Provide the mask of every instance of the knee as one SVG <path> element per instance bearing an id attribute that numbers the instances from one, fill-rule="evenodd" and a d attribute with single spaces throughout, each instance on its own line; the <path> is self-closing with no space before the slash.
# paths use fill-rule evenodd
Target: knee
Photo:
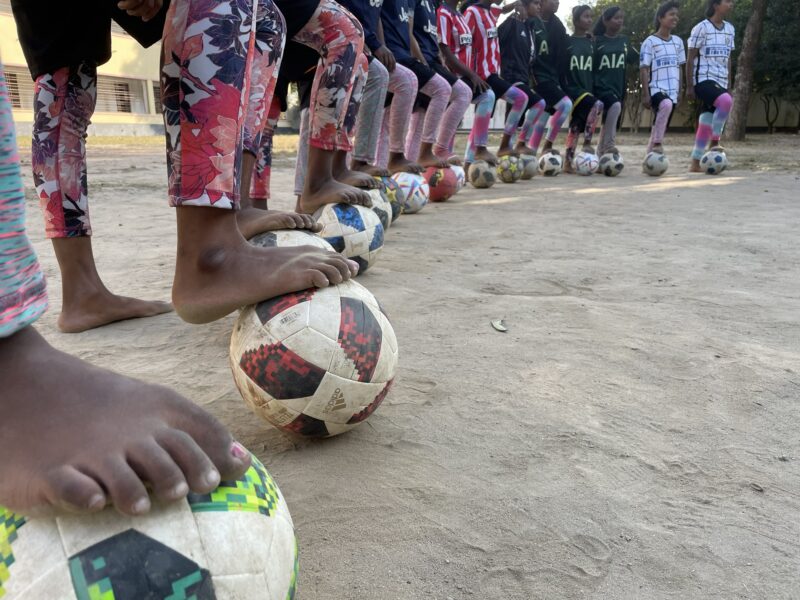
<path id="1" fill-rule="evenodd" d="M 663 99 L 658 106 L 658 112 L 664 111 L 668 113 L 672 111 L 673 105 L 672 101 L 669 99 Z"/>
<path id="2" fill-rule="evenodd" d="M 468 85 L 461 80 L 458 80 L 453 86 L 454 96 L 460 99 L 466 100 L 468 103 L 472 95 L 472 91 Z"/>
<path id="3" fill-rule="evenodd" d="M 434 87 L 433 94 L 439 98 L 443 98 L 447 100 L 451 97 L 452 92 L 452 88 L 448 82 L 441 76 L 437 74 L 432 78 L 431 82 Z"/>
<path id="4" fill-rule="evenodd" d="M 484 92 L 480 98 L 480 104 L 485 105 L 489 105 L 487 106 L 493 107 L 496 101 L 496 95 L 492 89 L 489 89 Z"/>
<path id="5" fill-rule="evenodd" d="M 596 112 L 598 113 L 602 112 L 604 108 L 604 104 L 601 100 L 597 100 L 594 107 Z"/>
<path id="6" fill-rule="evenodd" d="M 368 76 L 370 80 L 372 80 L 381 87 L 387 87 L 389 80 L 389 72 L 379 60 L 374 59 L 369 63 Z"/>
<path id="7" fill-rule="evenodd" d="M 732 96 L 728 93 L 724 93 L 715 100 L 714 105 L 717 108 L 728 111 L 732 108 L 733 102 Z"/>
<path id="8" fill-rule="evenodd" d="M 538 102 L 537 101 L 533 107 L 534 108 L 535 108 L 537 112 L 542 111 L 546 108 L 546 103 L 544 99 L 540 99 Z"/>

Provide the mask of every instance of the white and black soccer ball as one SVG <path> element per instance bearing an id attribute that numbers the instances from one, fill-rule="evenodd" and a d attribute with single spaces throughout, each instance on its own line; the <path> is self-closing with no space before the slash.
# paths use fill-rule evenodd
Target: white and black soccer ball
<path id="1" fill-rule="evenodd" d="M 368 192 L 372 201 L 372 209 L 379 218 L 385 232 L 390 228 L 392 221 L 392 208 L 390 203 L 381 190 L 377 189 L 370 189 Z"/>
<path id="2" fill-rule="evenodd" d="M 519 158 L 522 173 L 520 178 L 523 180 L 530 180 L 536 175 L 538 167 L 536 156 L 530 155 L 521 155 Z"/>
<path id="3" fill-rule="evenodd" d="M 576 173 L 583 176 L 589 176 L 596 172 L 599 167 L 600 162 L 598 157 L 593 153 L 581 151 L 576 154 L 573 163 L 574 168 Z"/>
<path id="4" fill-rule="evenodd" d="M 728 164 L 727 156 L 723 151 L 712 149 L 703 155 L 700 161 L 700 166 L 706 174 L 714 175 L 722 173 L 727 168 Z"/>
<path id="5" fill-rule="evenodd" d="M 111 507 L 95 514 L 25 519 L 0 508 L 0 595 L 5 600 L 75 600 L 94 599 L 125 600 L 194 598 L 198 600 L 281 600 L 294 597 L 297 579 L 298 559 L 293 523 L 282 494 L 262 464 L 253 456 L 251 468 L 239 480 L 222 482 L 215 491 L 205 495 L 191 494 L 185 499 L 167 504 L 154 503 L 150 513 L 134 517 L 123 516 Z"/>
<path id="6" fill-rule="evenodd" d="M 351 280 L 339 285 L 283 295 L 243 309 L 235 325 L 230 344 L 230 360 L 235 382 L 246 403 L 261 417 L 284 432 L 309 437 L 328 437 L 348 431 L 367 419 L 386 397 L 396 373 L 398 361 L 398 345 L 393 328 L 375 297 L 361 285 Z"/>
<path id="7" fill-rule="evenodd" d="M 514 156 L 503 156 L 498 160 L 497 172 L 499 179 L 505 183 L 515 183 L 521 178 L 522 170 L 518 158 Z"/>
<path id="8" fill-rule="evenodd" d="M 540 157 L 538 165 L 539 173 L 545 176 L 556 176 L 561 173 L 563 164 L 562 156 L 555 152 L 546 152 Z"/>
<path id="9" fill-rule="evenodd" d="M 603 154 L 600 158 L 598 170 L 604 175 L 610 177 L 614 177 L 620 174 L 624 168 L 624 162 L 622 156 L 617 152 Z"/>
<path id="10" fill-rule="evenodd" d="M 403 202 L 402 206 L 404 214 L 413 214 L 422 210 L 428 202 L 430 193 L 429 184 L 422 175 L 404 172 L 394 174 L 392 178 L 396 181 L 403 193 Z"/>
<path id="11" fill-rule="evenodd" d="M 334 250 L 359 264 L 359 274 L 364 272 L 375 263 L 384 245 L 384 229 L 378 216 L 372 209 L 361 206 L 342 203 L 338 204 L 327 204 L 314 213 L 314 218 L 323 226 L 319 235 L 332 246 Z"/>
<path id="12" fill-rule="evenodd" d="M 669 169 L 669 161 L 664 153 L 650 152 L 646 156 L 642 164 L 643 172 L 651 176 L 661 176 Z"/>
<path id="13" fill-rule="evenodd" d="M 492 187 L 496 181 L 497 177 L 497 173 L 496 168 L 485 161 L 481 160 L 477 160 L 470 165 L 467 175 L 470 182 L 475 188 L 483 189 Z"/>
<path id="14" fill-rule="evenodd" d="M 459 165 L 453 165 L 449 168 L 455 173 L 457 181 L 457 188 L 459 192 L 465 185 L 466 183 L 466 175 L 465 171 L 463 167 Z"/>
<path id="15" fill-rule="evenodd" d="M 280 230 L 270 231 L 258 234 L 250 239 L 250 243 L 257 246 L 266 248 L 273 247 L 284 247 L 313 246 L 325 250 L 334 251 L 334 247 L 319 235 L 310 231 L 302 229 L 286 229 Z"/>

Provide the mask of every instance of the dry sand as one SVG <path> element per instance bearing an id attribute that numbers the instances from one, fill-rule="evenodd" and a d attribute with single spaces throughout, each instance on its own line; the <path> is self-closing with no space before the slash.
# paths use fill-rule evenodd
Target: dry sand
<path id="1" fill-rule="evenodd" d="M 629 166 L 619 179 L 563 177 L 465 191 L 450 202 L 401 218 L 389 232 L 381 262 L 360 280 L 380 298 L 392 317 L 402 349 L 397 385 L 379 411 L 355 432 L 319 443 L 293 443 L 251 415 L 234 389 L 226 358 L 233 316 L 207 326 L 187 326 L 174 315 L 121 323 L 80 335 L 62 335 L 54 329 L 60 298 L 58 270 L 30 189 L 29 226 L 50 281 L 53 308 L 38 325 L 50 342 L 97 364 L 177 388 L 217 415 L 264 460 L 290 503 L 301 548 L 300 599 L 800 598 L 800 324 L 800 215 L 797 136 L 758 137 L 730 149 L 734 168 L 719 178 L 687 175 L 678 161 L 690 138 L 668 139 L 674 168 L 659 180 L 638 173 L 643 139 L 627 138 L 621 148 Z M 100 272 L 115 292 L 168 299 L 175 246 L 173 213 L 165 204 L 163 152 L 158 145 L 107 146 L 90 144 L 91 207 Z M 291 171 L 275 169 L 276 207 L 289 206 Z M 505 318 L 509 333 L 493 331 L 490 320 Z"/>

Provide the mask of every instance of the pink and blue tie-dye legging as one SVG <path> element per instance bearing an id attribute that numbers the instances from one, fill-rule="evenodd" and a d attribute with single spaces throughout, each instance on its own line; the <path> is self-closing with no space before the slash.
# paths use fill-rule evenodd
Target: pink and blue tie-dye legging
<path id="1" fill-rule="evenodd" d="M 0 337 L 8 337 L 34 322 L 47 309 L 47 299 L 45 279 L 25 231 L 25 213 L 24 190 L 21 178 L 11 108 L 2 67 L 0 65 Z"/>

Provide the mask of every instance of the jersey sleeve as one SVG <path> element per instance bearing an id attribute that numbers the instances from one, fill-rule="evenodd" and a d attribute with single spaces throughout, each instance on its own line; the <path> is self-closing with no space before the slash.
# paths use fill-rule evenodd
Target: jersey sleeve
<path id="1" fill-rule="evenodd" d="M 468 28 L 475 38 L 477 31 L 477 18 L 478 20 L 477 10 L 470 6 L 464 13 L 465 21 Z"/>
<path id="2" fill-rule="evenodd" d="M 702 47 L 705 41 L 706 34 L 704 25 L 703 27 L 704 22 L 699 22 L 691 31 L 690 36 L 688 40 L 688 47 L 691 49 L 698 49 Z"/>
<path id="3" fill-rule="evenodd" d="M 683 41 L 680 37 L 674 36 L 674 42 L 676 46 L 676 52 L 678 64 L 682 65 L 686 63 L 686 54 Z"/>
<path id="4" fill-rule="evenodd" d="M 642 43 L 640 50 L 640 55 L 639 60 L 640 68 L 645 66 L 650 67 L 652 63 L 653 57 L 653 49 L 652 42 L 649 37 Z"/>
<path id="5" fill-rule="evenodd" d="M 502 14 L 502 8 L 496 5 L 491 5 L 490 10 L 491 14 L 496 21 Z"/>
<path id="6" fill-rule="evenodd" d="M 437 9 L 437 27 L 438 43 L 446 45 L 452 49 L 454 46 L 453 42 L 452 25 L 450 21 L 450 17 L 443 9 Z"/>

